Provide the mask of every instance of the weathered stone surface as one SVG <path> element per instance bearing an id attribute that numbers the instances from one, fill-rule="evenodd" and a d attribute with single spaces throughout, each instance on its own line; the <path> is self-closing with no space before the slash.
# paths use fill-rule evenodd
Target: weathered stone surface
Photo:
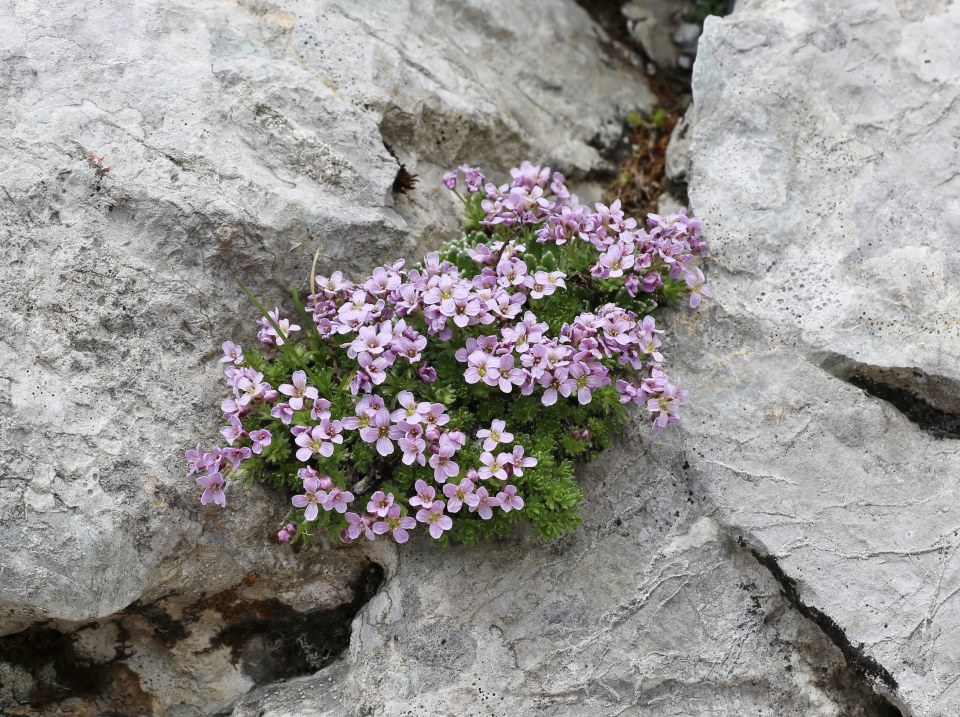
<path id="1" fill-rule="evenodd" d="M 430 544 L 406 546 L 385 587 L 355 621 L 352 645 L 343 662 L 310 678 L 252 693 L 237 706 L 233 717 L 353 717 L 361 715 L 541 715 L 597 717 L 612 715 L 822 715 L 880 717 L 882 705 L 849 671 L 842 656 L 813 623 L 798 616 L 768 572 L 707 514 L 703 495 L 691 488 L 679 436 L 657 444 L 645 437 L 646 427 L 637 426 L 636 434 L 582 472 L 588 494 L 583 527 L 561 543 L 543 545 L 521 540 L 512 545 L 441 550 Z"/>
<path id="2" fill-rule="evenodd" d="M 647 89 L 601 59 L 597 29 L 573 2 L 544 0 L 521 7 L 506 1 L 385 3 L 204 0 L 200 2 L 16 2 L 0 7 L 0 236 L 8 253 L 0 278 L 0 309 L 7 318 L 0 353 L 0 633 L 13 631 L 40 617 L 82 620 L 111 614 L 138 599 L 153 600 L 169 593 L 216 591 L 237 583 L 249 570 L 284 570 L 264 542 L 284 508 L 258 490 L 232 493 L 228 511 L 201 510 L 195 487 L 181 475 L 182 450 L 213 432 L 220 392 L 215 352 L 223 338 L 251 338 L 252 312 L 232 280 L 239 277 L 272 304 L 282 300 L 290 283 L 303 281 L 313 252 L 320 247 L 323 266 L 352 270 L 414 251 L 455 229 L 453 203 L 436 186 L 441 170 L 467 159 L 502 170 L 526 157 L 542 158 L 582 175 L 603 165 L 598 149 L 615 140 L 626 111 L 651 104 Z M 335 606 L 364 558 L 361 551 L 310 556 L 329 571 L 326 601 Z M 409 195 L 394 192 L 400 161 L 422 180 Z M 103 154 L 108 174 L 86 157 Z"/>
<path id="3" fill-rule="evenodd" d="M 835 623 L 837 637 L 906 715 L 947 715 L 960 711 L 960 649 L 954 637 L 960 622 L 958 409 L 960 405 L 960 288 L 956 247 L 960 232 L 960 74 L 955 39 L 960 31 L 960 5 L 940 2 L 767 2 L 742 2 L 732 18 L 708 21 L 701 43 L 693 84 L 695 101 L 690 196 L 695 212 L 703 217 L 714 250 L 710 276 L 716 292 L 715 310 L 677 328 L 676 345 L 688 347 L 685 375 L 694 398 L 686 436 L 696 488 L 704 492 L 718 522 L 743 535 L 753 548 L 774 558 L 786 576 L 796 581 L 800 599 Z"/>

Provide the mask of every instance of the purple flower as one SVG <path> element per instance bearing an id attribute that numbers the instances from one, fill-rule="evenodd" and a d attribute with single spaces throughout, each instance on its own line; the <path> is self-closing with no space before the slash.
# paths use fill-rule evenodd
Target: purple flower
<path id="1" fill-rule="evenodd" d="M 468 367 L 464 374 L 464 378 L 468 384 L 474 384 L 482 381 L 486 383 L 489 373 L 498 362 L 496 358 L 482 351 L 477 350 L 471 353 L 467 358 Z"/>
<path id="2" fill-rule="evenodd" d="M 451 190 L 455 190 L 457 184 L 458 170 L 452 170 L 444 175 L 443 174 L 442 182 L 447 188 Z"/>
<path id="3" fill-rule="evenodd" d="M 263 429 L 249 431 L 249 437 L 253 442 L 251 449 L 254 454 L 261 454 L 264 447 L 269 446 L 272 441 L 272 435 L 269 430 Z"/>
<path id="4" fill-rule="evenodd" d="M 513 434 L 505 431 L 505 421 L 496 418 L 492 423 L 490 429 L 480 429 L 477 433 L 477 438 L 484 438 L 483 449 L 486 451 L 492 451 L 499 444 L 510 444 L 514 439 Z"/>
<path id="5" fill-rule="evenodd" d="M 483 452 L 480 457 L 480 462 L 484 465 L 478 469 L 478 473 L 481 479 L 494 479 L 505 480 L 508 478 L 505 468 L 513 460 L 509 455 L 504 453 L 495 458 L 490 452 Z M 507 459 L 504 460 L 505 455 Z"/>
<path id="6" fill-rule="evenodd" d="M 426 463 L 425 453 L 426 447 L 426 443 L 423 439 L 404 436 L 400 438 L 398 442 L 400 447 L 403 452 L 402 461 L 405 465 L 411 465 L 416 462 L 423 467 Z"/>
<path id="7" fill-rule="evenodd" d="M 319 479 L 311 477 L 303 480 L 303 484 L 304 494 L 293 496 L 291 500 L 293 506 L 299 508 L 305 508 L 304 516 L 307 521 L 312 521 L 316 519 L 319 513 L 319 509 L 318 505 L 327 499 L 327 493 L 321 489 L 321 483 Z"/>
<path id="8" fill-rule="evenodd" d="M 376 534 L 373 529 L 374 521 L 373 516 L 361 516 L 353 512 L 349 512 L 344 515 L 349 526 L 341 533 L 341 539 L 345 542 L 356 539 L 363 533 L 370 540 L 375 540 Z"/>
<path id="9" fill-rule="evenodd" d="M 436 451 L 430 458 L 429 464 L 434 470 L 434 478 L 439 483 L 443 483 L 449 478 L 456 477 L 459 473 L 459 465 L 451 460 L 456 450 L 455 446 L 445 437 L 439 441 Z"/>
<path id="10" fill-rule="evenodd" d="M 467 497 L 473 493 L 475 486 L 473 482 L 468 478 L 464 478 L 459 484 L 448 483 L 443 486 L 443 493 L 448 499 L 447 508 L 448 512 L 453 513 L 459 512 L 463 504 L 467 502 Z"/>
<path id="11" fill-rule="evenodd" d="M 382 491 L 377 491 L 372 494 L 371 499 L 367 506 L 367 512 L 375 514 L 381 517 L 386 516 L 389 509 L 394 503 L 394 497 L 393 493 L 386 494 Z"/>
<path id="12" fill-rule="evenodd" d="M 453 524 L 452 519 L 443 513 L 445 507 L 444 502 L 439 500 L 433 502 L 429 509 L 422 509 L 417 512 L 416 517 L 416 521 L 429 525 L 429 533 L 434 539 L 438 539 L 442 536 L 443 532 L 451 529 Z"/>
<path id="13" fill-rule="evenodd" d="M 304 462 L 309 461 L 314 454 L 318 454 L 324 457 L 332 457 L 334 450 L 334 444 L 342 444 L 343 440 L 340 421 L 324 419 L 320 424 L 297 435 L 294 442 L 300 447 L 296 452 L 297 459 Z"/>
<path id="14" fill-rule="evenodd" d="M 501 504 L 496 497 L 491 497 L 485 487 L 479 487 L 475 493 L 468 494 L 465 501 L 468 506 L 470 512 L 479 512 L 481 519 L 488 520 L 492 518 L 492 507 L 497 507 Z"/>
<path id="15" fill-rule="evenodd" d="M 232 363 L 236 365 L 242 364 L 244 360 L 242 349 L 240 346 L 230 341 L 227 341 L 222 344 L 222 348 L 225 355 L 219 360 L 224 363 Z"/>
<path id="16" fill-rule="evenodd" d="M 402 406 L 391 414 L 391 420 L 397 423 L 401 421 L 405 421 L 410 424 L 416 424 L 424 421 L 424 415 L 430 411 L 432 405 L 428 402 L 416 402 L 412 393 L 408 391 L 401 391 L 397 397 L 398 403 Z"/>
<path id="17" fill-rule="evenodd" d="M 427 485 L 422 479 L 418 479 L 415 484 L 416 495 L 409 499 L 409 504 L 414 507 L 419 506 L 428 510 L 435 500 L 436 494 L 435 489 Z"/>
<path id="18" fill-rule="evenodd" d="M 498 493 L 496 498 L 499 502 L 502 509 L 506 512 L 513 510 L 521 510 L 524 506 L 524 502 L 522 498 L 516 495 L 517 488 L 512 485 L 507 485 Z"/>
<path id="19" fill-rule="evenodd" d="M 318 399 L 318 390 L 315 388 L 306 384 L 306 374 L 303 370 L 292 373 L 292 384 L 282 384 L 278 387 L 278 391 L 283 394 L 290 397 L 287 402 L 294 411 L 303 409 L 304 403 L 304 399 L 307 398 L 314 400 Z"/>
<path id="20" fill-rule="evenodd" d="M 391 423 L 389 411 L 383 408 L 376 412 L 370 420 L 369 425 L 360 429 L 360 438 L 368 443 L 375 443 L 377 451 L 381 456 L 388 456 L 394 452 L 394 446 L 392 441 L 404 437 L 403 431 L 397 426 Z"/>
<path id="21" fill-rule="evenodd" d="M 690 289 L 690 297 L 689 304 L 691 308 L 696 308 L 701 303 L 702 297 L 713 297 L 713 291 L 710 285 L 705 283 L 705 276 L 700 268 L 695 268 L 694 271 L 687 271 L 684 277 L 687 285 Z"/>
<path id="22" fill-rule="evenodd" d="M 524 448 L 519 445 L 515 445 L 511 456 L 509 462 L 512 467 L 512 473 L 516 476 L 522 476 L 524 468 L 532 467 L 537 465 L 538 461 L 535 457 L 524 455 Z"/>
<path id="23" fill-rule="evenodd" d="M 418 375 L 424 383 L 431 384 L 437 380 L 437 375 L 436 371 L 433 367 L 422 365 L 417 368 Z"/>
<path id="24" fill-rule="evenodd" d="M 294 413 L 294 409 L 287 403 L 280 403 L 271 408 L 271 416 L 280 419 L 284 425 L 289 425 L 292 421 Z"/>
<path id="25" fill-rule="evenodd" d="M 383 521 L 375 522 L 372 527 L 374 533 L 379 534 L 383 534 L 389 531 L 396 542 L 401 544 L 408 541 L 409 535 L 407 531 L 416 527 L 416 520 L 411 517 L 401 517 L 401 509 L 399 505 L 395 504 L 390 506 Z"/>
<path id="26" fill-rule="evenodd" d="M 340 513 L 343 513 L 347 510 L 348 504 L 354 500 L 354 495 L 348 491 L 344 491 L 338 487 L 334 486 L 327 494 L 322 503 L 325 510 L 335 510 Z"/>
<path id="27" fill-rule="evenodd" d="M 258 333 L 258 339 L 265 344 L 281 346 L 289 334 L 301 330 L 300 325 L 290 324 L 289 320 L 280 318 L 279 313 L 279 308 L 273 310 L 268 312 L 269 316 L 281 331 L 279 336 L 267 317 L 263 317 L 257 322 L 261 329 Z"/>
<path id="28" fill-rule="evenodd" d="M 219 471 L 196 477 L 196 483 L 204 487 L 200 502 L 204 506 L 212 502 L 222 507 L 226 506 L 226 497 L 223 489 L 225 482 Z"/>

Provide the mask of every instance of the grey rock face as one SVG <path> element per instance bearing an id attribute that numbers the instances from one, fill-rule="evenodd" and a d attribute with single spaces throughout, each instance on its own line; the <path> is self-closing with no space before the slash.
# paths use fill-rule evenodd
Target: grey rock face
<path id="1" fill-rule="evenodd" d="M 361 715 L 539 715 L 583 717 L 654 715 L 880 716 L 879 701 L 850 672 L 840 652 L 811 621 L 800 618 L 780 592 L 780 584 L 706 512 L 704 497 L 689 481 L 680 437 L 653 444 L 643 426 L 631 437 L 582 473 L 588 495 L 583 528 L 559 543 L 543 545 L 521 540 L 512 545 L 441 550 L 429 544 L 406 546 L 387 584 L 355 620 L 353 640 L 344 661 L 308 678 L 251 693 L 235 708 L 234 717 L 353 717 Z"/>
<path id="2" fill-rule="evenodd" d="M 960 585 L 957 493 L 960 384 L 960 287 L 956 247 L 960 234 L 960 71 L 954 38 L 960 33 L 960 7 L 946 3 L 891 2 L 744 2 L 730 19 L 708 21 L 694 75 L 695 100 L 690 195 L 715 250 L 710 275 L 716 292 L 715 311 L 678 327 L 677 346 L 697 342 L 689 355 L 688 386 L 694 396 L 687 438 L 697 455 L 690 462 L 719 522 L 741 532 L 756 550 L 774 557 L 785 575 L 797 583 L 800 598 L 829 618 L 882 690 L 911 715 L 946 715 L 960 711 L 960 649 L 952 638 L 960 621 Z"/>
<path id="3" fill-rule="evenodd" d="M 454 204 L 437 185 L 441 170 L 466 159 L 501 171 L 530 156 L 577 174 L 602 166 L 599 148 L 616 139 L 625 112 L 651 102 L 644 87 L 602 60 L 597 29 L 573 2 L 544 0 L 524 9 L 506 1 L 385 3 L 204 0 L 190 3 L 17 3 L 0 8 L 0 148 L 0 236 L 7 251 L 0 280 L 0 307 L 7 321 L 0 348 L 0 632 L 11 632 L 38 618 L 81 620 L 109 615 L 136 600 L 222 590 L 250 571 L 272 565 L 264 539 L 282 516 L 283 506 L 259 490 L 233 491 L 227 511 L 200 509 L 195 486 L 182 476 L 182 451 L 198 439 L 213 436 L 220 393 L 216 352 L 222 339 L 251 339 L 253 314 L 232 279 L 240 278 L 272 305 L 283 300 L 291 283 L 303 283 L 313 251 L 320 247 L 323 267 L 351 271 L 421 250 L 456 229 Z M 363 553 L 338 551 L 308 558 L 329 565 L 328 600 L 335 606 Z M 393 190 L 401 162 L 422 181 L 407 195 Z"/>

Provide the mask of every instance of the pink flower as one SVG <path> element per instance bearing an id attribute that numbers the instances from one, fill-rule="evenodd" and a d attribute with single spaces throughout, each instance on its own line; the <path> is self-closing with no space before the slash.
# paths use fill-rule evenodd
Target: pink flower
<path id="1" fill-rule="evenodd" d="M 368 443 L 375 443 L 377 451 L 381 456 L 388 456 L 394 452 L 394 446 L 392 441 L 404 437 L 404 432 L 397 426 L 391 423 L 390 413 L 383 407 L 375 413 L 368 426 L 360 429 L 360 438 Z"/>
<path id="2" fill-rule="evenodd" d="M 492 518 L 492 507 L 497 507 L 501 504 L 498 499 L 494 497 L 490 497 L 485 487 L 479 487 L 475 493 L 467 495 L 465 501 L 469 508 L 469 512 L 479 512 L 481 519 L 488 520 Z"/>
<path id="3" fill-rule="evenodd" d="M 344 542 L 357 539 L 362 533 L 370 540 L 375 540 L 376 534 L 373 529 L 374 521 L 372 516 L 362 516 L 352 512 L 344 514 L 349 526 L 341 532 L 341 538 Z"/>
<path id="4" fill-rule="evenodd" d="M 695 268 L 695 271 L 687 271 L 684 278 L 690 290 L 690 297 L 689 304 L 691 308 L 695 308 L 699 306 L 703 297 L 713 297 L 713 291 L 710 285 L 705 283 L 705 276 L 700 268 Z"/>
<path id="5" fill-rule="evenodd" d="M 222 344 L 222 348 L 225 355 L 220 361 L 224 363 L 232 363 L 238 365 L 242 364 L 244 360 L 242 349 L 240 346 L 229 341 L 227 341 Z"/>
<path id="6" fill-rule="evenodd" d="M 507 464 L 511 462 L 509 454 L 502 453 L 496 458 L 489 452 L 485 452 L 480 455 L 480 460 L 483 466 L 477 471 L 481 479 L 493 479 L 506 480 L 508 476 L 505 469 Z"/>
<path id="7" fill-rule="evenodd" d="M 278 391 L 283 394 L 290 397 L 287 402 L 294 411 L 303 409 L 304 403 L 304 399 L 307 398 L 314 400 L 318 399 L 318 390 L 315 388 L 306 384 L 306 374 L 303 370 L 292 373 L 292 384 L 282 384 L 278 387 Z"/>
<path id="8" fill-rule="evenodd" d="M 538 461 L 535 457 L 529 456 L 524 456 L 524 448 L 519 445 L 515 445 L 512 453 L 509 457 L 509 462 L 512 468 L 513 475 L 522 476 L 524 468 L 532 467 L 537 465 Z"/>
<path id="9" fill-rule="evenodd" d="M 324 419 L 320 424 L 297 435 L 294 442 L 300 447 L 296 452 L 297 459 L 304 462 L 309 461 L 314 454 L 318 454 L 324 457 L 332 457 L 334 450 L 334 444 L 342 444 L 344 438 L 340 435 L 341 429 L 340 421 Z"/>
<path id="10" fill-rule="evenodd" d="M 398 402 L 401 407 L 391 414 L 391 420 L 397 423 L 401 421 L 405 421 L 410 424 L 416 424 L 423 421 L 425 416 L 430 410 L 432 405 L 428 402 L 416 402 L 412 393 L 408 391 L 401 391 L 397 396 Z"/>
<path id="11" fill-rule="evenodd" d="M 467 502 L 467 496 L 473 493 L 475 485 L 469 478 L 465 478 L 458 484 L 448 483 L 443 486 L 443 493 L 448 498 L 447 509 L 450 513 L 454 513 L 459 512 L 463 504 Z"/>
<path id="12" fill-rule="evenodd" d="M 452 519 L 443 513 L 445 506 L 443 502 L 438 500 L 433 502 L 429 509 L 422 509 L 417 512 L 416 517 L 416 521 L 429 525 L 429 533 L 434 539 L 438 539 L 442 536 L 443 532 L 451 529 L 453 524 Z"/>
<path id="13" fill-rule="evenodd" d="M 419 506 L 429 510 L 435 499 L 436 493 L 435 489 L 427 485 L 422 479 L 418 479 L 415 484 L 416 495 L 409 499 L 409 504 L 414 507 Z"/>
<path id="14" fill-rule="evenodd" d="M 263 429 L 249 431 L 249 437 L 253 442 L 251 449 L 254 454 L 261 454 L 264 447 L 269 446 L 272 441 L 272 436 L 269 430 Z"/>
<path id="15" fill-rule="evenodd" d="M 399 505 L 395 504 L 390 506 L 383 521 L 375 522 L 372 527 L 374 533 L 379 534 L 383 534 L 387 532 L 391 532 L 393 537 L 396 542 L 401 544 L 408 541 L 409 535 L 407 531 L 416 527 L 416 520 L 411 517 L 401 517 L 401 509 Z"/>
<path id="16" fill-rule="evenodd" d="M 484 438 L 483 449 L 486 451 L 492 451 L 499 443 L 508 444 L 514 440 L 513 434 L 505 430 L 505 421 L 496 418 L 492 423 L 490 429 L 480 429 L 477 433 L 477 438 Z"/>
<path id="17" fill-rule="evenodd" d="M 304 515 L 307 521 L 312 521 L 316 519 L 319 513 L 319 504 L 327 499 L 327 493 L 321 489 L 320 479 L 311 477 L 303 480 L 303 484 L 304 494 L 293 496 L 291 500 L 293 506 L 299 508 L 305 508 Z"/>
<path id="18" fill-rule="evenodd" d="M 343 490 L 335 486 L 330 491 L 326 496 L 322 503 L 325 510 L 335 510 L 340 513 L 344 513 L 347 510 L 348 504 L 354 500 L 354 496 L 351 492 Z"/>
<path id="19" fill-rule="evenodd" d="M 489 372 L 500 362 L 492 356 L 482 351 L 477 350 L 471 353 L 467 358 L 468 367 L 464 374 L 464 378 L 468 384 L 474 384 L 482 381 L 487 384 Z M 495 380 L 492 386 L 498 382 Z"/>
<path id="20" fill-rule="evenodd" d="M 204 488 L 200 501 L 202 505 L 206 505 L 212 502 L 222 507 L 226 506 L 226 497 L 223 489 L 225 484 L 223 477 L 219 472 L 215 472 L 205 475 L 201 475 L 196 478 L 196 483 Z"/>
<path id="21" fill-rule="evenodd" d="M 386 494 L 382 491 L 377 491 L 372 494 L 371 499 L 367 506 L 367 512 L 375 514 L 380 517 L 386 516 L 390 506 L 394 505 L 394 497 L 393 493 Z"/>
<path id="22" fill-rule="evenodd" d="M 451 460 L 450 460 L 456 451 L 455 446 L 445 437 L 439 441 L 436 451 L 431 457 L 429 463 L 434 470 L 434 478 L 439 483 L 443 483 L 449 478 L 453 478 L 459 474 L 459 465 Z"/>
<path id="23" fill-rule="evenodd" d="M 506 512 L 513 510 L 521 510 L 524 506 L 524 502 L 522 498 L 516 495 L 517 488 L 512 485 L 506 485 L 502 491 L 498 493 L 496 498 L 499 502 L 502 509 Z"/>

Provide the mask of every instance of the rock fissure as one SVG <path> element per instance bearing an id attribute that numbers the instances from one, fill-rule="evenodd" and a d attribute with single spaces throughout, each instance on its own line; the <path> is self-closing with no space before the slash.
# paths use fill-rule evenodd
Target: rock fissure
<path id="1" fill-rule="evenodd" d="M 945 377 L 929 374 L 917 368 L 901 367 L 881 367 L 859 362 L 839 353 L 821 353 L 814 360 L 823 370 L 874 397 L 886 401 L 913 423 L 932 436 L 943 439 L 960 439 L 960 384 Z"/>
<path id="2" fill-rule="evenodd" d="M 847 663 L 856 673 L 863 677 L 874 692 L 883 703 L 884 717 L 910 717 L 875 688 L 879 686 L 895 692 L 899 684 L 892 674 L 874 658 L 866 654 L 862 645 L 855 645 L 832 617 L 802 599 L 795 579 L 787 575 L 774 556 L 764 553 L 748 544 L 742 536 L 738 540 L 738 544 L 745 548 L 761 566 L 765 568 L 781 587 L 782 596 L 802 615 L 816 624 L 827 638 L 839 649 Z"/>
<path id="3" fill-rule="evenodd" d="M 79 626 L 61 621 L 37 623 L 20 632 L 0 637 L 0 694 L 8 681 L 11 691 L 0 704 L 0 714 L 27 714 L 30 709 L 51 709 L 80 714 L 93 709 L 120 716 L 162 713 L 179 704 L 200 705 L 197 715 L 220 713 L 250 688 L 316 672 L 334 661 L 349 644 L 354 616 L 383 586 L 385 571 L 378 563 L 368 562 L 351 584 L 352 597 L 341 605 L 301 608 L 293 599 L 267 595 L 284 592 L 280 586 L 251 572 L 238 586 L 191 602 L 173 594 L 147 604 L 137 602 L 115 615 Z M 220 683 L 214 689 L 191 673 L 198 670 Z"/>

